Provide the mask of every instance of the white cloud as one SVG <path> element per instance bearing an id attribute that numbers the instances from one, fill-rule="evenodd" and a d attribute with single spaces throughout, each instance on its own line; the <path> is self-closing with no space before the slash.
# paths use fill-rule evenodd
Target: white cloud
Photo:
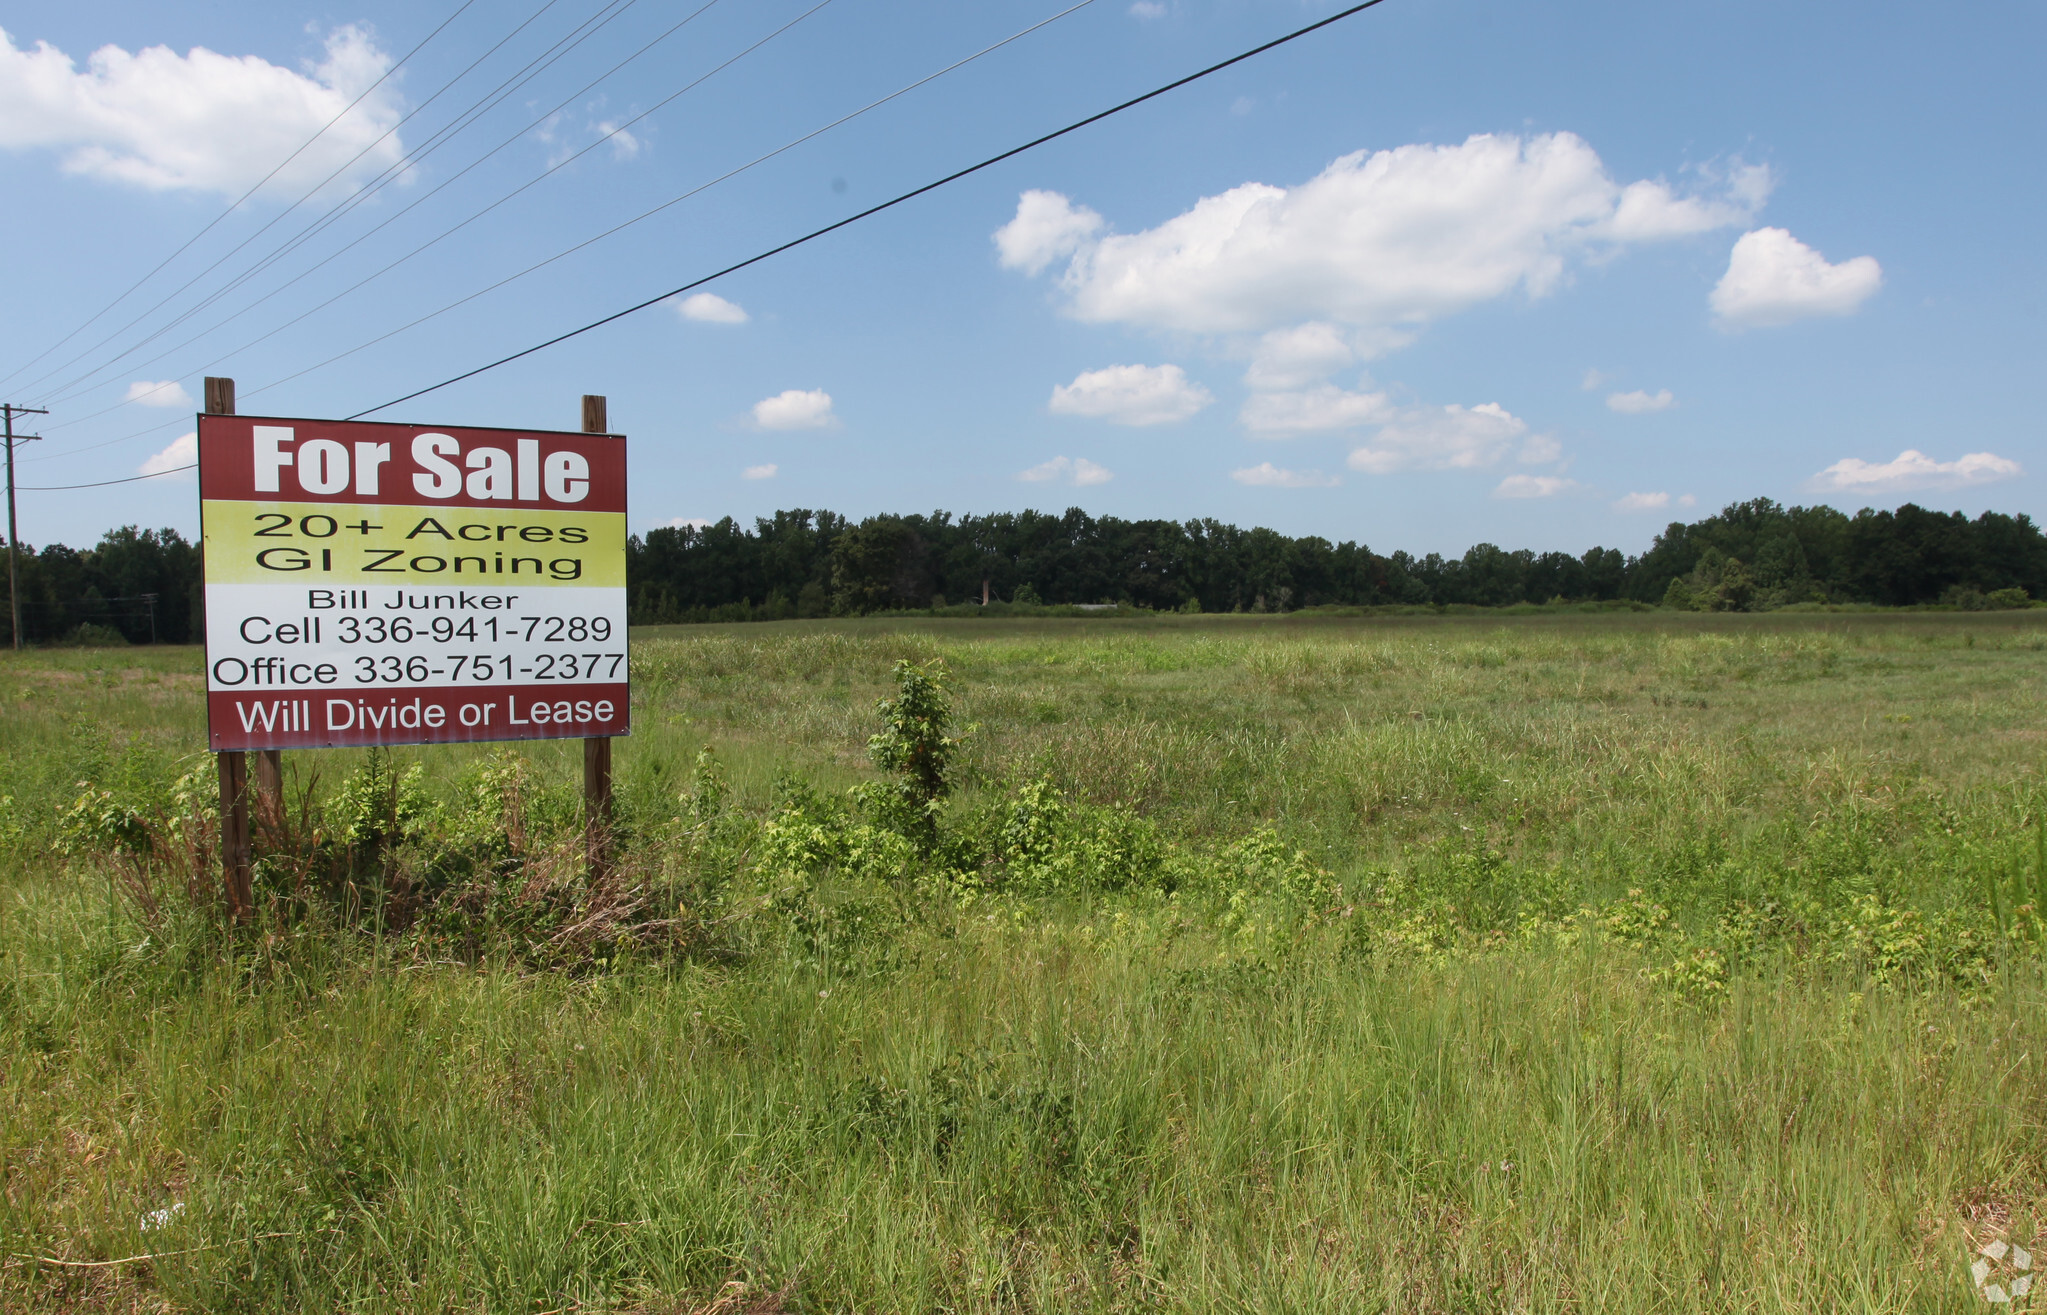
<path id="1" fill-rule="evenodd" d="M 1167 5 L 1156 0 L 1134 0 L 1129 9 L 1130 15 L 1145 20 L 1154 20 L 1165 17 L 1168 12 Z"/>
<path id="2" fill-rule="evenodd" d="M 91 54 L 81 72 L 67 55 L 44 41 L 25 51 L 0 31 L 0 147 L 56 149 L 65 171 L 157 190 L 189 190 L 239 195 L 328 124 L 389 67 L 390 59 L 361 28 L 345 25 L 326 37 L 324 61 L 298 73 L 252 56 L 227 56 L 196 46 L 183 57 L 160 45 L 132 53 L 108 44 Z M 400 102 L 392 84 L 380 86 L 281 169 L 272 186 L 279 192 L 308 188 L 347 164 L 343 182 L 375 174 L 404 159 L 398 135 L 383 136 L 400 118 Z"/>
<path id="3" fill-rule="evenodd" d="M 1186 420 L 1214 400 L 1207 389 L 1188 380 L 1180 366 L 1167 364 L 1162 366 L 1118 365 L 1079 374 L 1071 384 L 1054 386 L 1048 408 L 1055 413 L 1106 419 L 1119 424 L 1139 427 Z"/>
<path id="4" fill-rule="evenodd" d="M 1652 394 L 1644 390 L 1610 394 L 1606 400 L 1608 408 L 1621 414 L 1640 414 L 1661 411 L 1673 406 L 1676 400 L 1670 390 L 1664 389 Z"/>
<path id="5" fill-rule="evenodd" d="M 1677 502 L 1680 507 L 1689 508 L 1695 506 L 1697 501 L 1696 496 L 1689 494 L 1684 494 L 1678 498 Z"/>
<path id="6" fill-rule="evenodd" d="M 1595 368 L 1588 368 L 1583 377 L 1581 387 L 1583 391 L 1594 391 L 1611 381 L 1615 377 L 1606 374 Z"/>
<path id="7" fill-rule="evenodd" d="M 1238 417 L 1247 430 L 1259 437 L 1283 437 L 1296 434 L 1346 429 L 1388 420 L 1393 413 L 1385 394 L 1346 391 L 1330 384 L 1307 389 L 1253 393 L 1245 402 Z"/>
<path id="8" fill-rule="evenodd" d="M 1924 490 L 1948 490 L 1979 485 L 2020 476 L 2024 473 L 2018 462 L 1986 452 L 1967 454 L 1952 462 L 1939 462 L 1921 451 L 1907 449 L 1891 462 L 1878 464 L 1851 457 L 1838 462 L 1815 475 L 1808 485 L 1817 492 L 1890 493 Z"/>
<path id="9" fill-rule="evenodd" d="M 1261 389 L 1283 389 L 1300 388 L 1320 380 L 1354 361 L 1356 354 L 1338 326 L 1322 322 L 1310 322 L 1293 328 L 1273 330 L 1262 336 L 1245 380 L 1251 387 Z"/>
<path id="10" fill-rule="evenodd" d="M 793 430 L 827 428 L 837 424 L 831 396 L 823 389 L 801 390 L 791 389 L 756 403 L 752 409 L 753 422 L 764 430 Z"/>
<path id="11" fill-rule="evenodd" d="M 155 475 L 193 465 L 197 459 L 196 432 L 188 432 L 174 440 L 171 444 L 145 460 L 138 469 L 138 475 Z"/>
<path id="12" fill-rule="evenodd" d="M 1054 260 L 1075 254 L 1104 225 L 1101 215 L 1085 207 L 1076 207 L 1062 194 L 1035 189 L 1021 193 L 1016 216 L 993 235 L 1001 265 L 1035 276 Z"/>
<path id="13" fill-rule="evenodd" d="M 1734 329 L 1781 325 L 1808 317 L 1850 315 L 1882 286 L 1882 269 L 1874 257 L 1861 256 L 1833 265 L 1782 228 L 1764 228 L 1745 233 L 1733 246 L 1727 271 L 1712 292 L 1708 302 L 1724 328 Z"/>
<path id="14" fill-rule="evenodd" d="M 1017 479 L 1027 482 L 1065 482 L 1077 487 L 1100 485 L 1110 481 L 1115 476 L 1107 468 L 1085 458 L 1070 459 L 1064 456 L 1058 456 L 1017 474 Z"/>
<path id="15" fill-rule="evenodd" d="M 741 306 L 710 292 L 701 292 L 675 303 L 678 314 L 690 321 L 721 324 L 742 324 L 749 322 L 750 316 Z"/>
<path id="16" fill-rule="evenodd" d="M 1504 478 L 1494 491 L 1494 497 L 1506 499 L 1527 499 L 1549 497 L 1578 488 L 1577 482 L 1567 478 L 1548 476 L 1514 475 Z"/>
<path id="17" fill-rule="evenodd" d="M 601 141 L 608 136 L 614 160 L 620 162 L 636 159 L 643 149 L 643 141 L 613 121 L 600 121 L 593 126 Z"/>
<path id="18" fill-rule="evenodd" d="M 1613 503 L 1614 508 L 1619 511 L 1628 512 L 1659 510 L 1670 506 L 1671 496 L 1668 492 L 1657 491 L 1655 492 L 1630 492 Z"/>
<path id="19" fill-rule="evenodd" d="M 192 407 L 195 401 L 178 381 L 135 381 L 129 385 L 124 400 L 131 403 L 164 408 Z"/>
<path id="20" fill-rule="evenodd" d="M 1727 179 L 1723 195 L 1716 197 L 1678 197 L 1661 181 L 1638 181 L 1623 188 L 1607 232 L 1619 241 L 1644 241 L 1686 236 L 1745 223 L 1763 206 L 1775 182 L 1767 166 L 1736 165 Z"/>
<path id="21" fill-rule="evenodd" d="M 1616 184 L 1590 145 L 1569 132 L 1531 137 L 1480 135 L 1453 146 L 1417 145 L 1340 157 L 1314 178 L 1291 189 L 1253 182 L 1201 200 L 1184 213 L 1140 234 L 1101 234 L 1102 217 L 1053 192 L 1025 192 L 1014 220 L 995 235 L 1005 265 L 1032 272 L 1071 252 L 1061 285 L 1076 319 L 1198 333 L 1253 333 L 1311 320 L 1376 332 L 1401 331 L 1518 290 L 1539 297 L 1559 285 L 1574 257 L 1747 220 L 1762 194 L 1752 170 L 1724 181 L 1713 197 L 1680 198 L 1661 183 Z"/>
<path id="22" fill-rule="evenodd" d="M 778 465 L 771 463 L 767 463 L 744 468 L 741 473 L 742 478 L 748 480 L 763 480 L 775 478 L 779 469 Z"/>
<path id="23" fill-rule="evenodd" d="M 1294 489 L 1316 487 L 1333 487 L 1341 483 L 1340 477 L 1326 476 L 1318 470 L 1297 471 L 1276 467 L 1269 461 L 1256 466 L 1231 471 L 1231 479 L 1248 486 Z"/>
<path id="24" fill-rule="evenodd" d="M 1475 469 L 1494 465 L 1514 449 L 1527 430 L 1527 423 L 1493 402 L 1468 408 L 1458 404 L 1414 409 L 1382 427 L 1369 443 L 1352 451 L 1347 462 L 1351 469 L 1375 475 L 1407 469 Z"/>

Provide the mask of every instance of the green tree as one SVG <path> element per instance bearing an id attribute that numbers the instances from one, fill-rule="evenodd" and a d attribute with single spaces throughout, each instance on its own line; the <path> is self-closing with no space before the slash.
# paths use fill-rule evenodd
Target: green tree
<path id="1" fill-rule="evenodd" d="M 868 753 L 875 765 L 895 779 L 867 795 L 890 824 L 930 849 L 937 840 L 937 808 L 950 789 L 946 771 L 965 736 L 950 736 L 951 704 L 944 685 L 948 674 L 941 658 L 921 665 L 898 659 L 892 671 L 898 687 L 896 697 L 879 701 L 877 708 L 883 720 L 883 731 L 869 738 Z"/>

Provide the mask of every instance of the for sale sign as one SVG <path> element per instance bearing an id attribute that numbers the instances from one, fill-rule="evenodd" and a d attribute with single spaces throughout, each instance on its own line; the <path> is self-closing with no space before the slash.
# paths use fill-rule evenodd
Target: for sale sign
<path id="1" fill-rule="evenodd" d="M 629 729 L 625 572 L 626 444 L 620 436 L 202 414 L 197 424 L 204 552 L 209 728 L 214 751 L 622 735 Z"/>

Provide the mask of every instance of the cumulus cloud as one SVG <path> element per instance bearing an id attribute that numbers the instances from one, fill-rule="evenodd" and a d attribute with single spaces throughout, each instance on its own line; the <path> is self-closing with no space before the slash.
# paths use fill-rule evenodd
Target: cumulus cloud
<path id="1" fill-rule="evenodd" d="M 1673 406 L 1676 400 L 1670 390 L 1664 389 L 1652 394 L 1644 390 L 1636 390 L 1624 393 L 1618 392 L 1609 395 L 1605 401 L 1609 409 L 1621 414 L 1640 414 L 1661 411 Z"/>
<path id="2" fill-rule="evenodd" d="M 1650 511 L 1668 507 L 1671 501 L 1671 495 L 1663 490 L 1653 492 L 1630 492 L 1613 503 L 1614 509 L 1625 512 Z"/>
<path id="3" fill-rule="evenodd" d="M 147 406 L 169 408 L 191 408 L 195 401 L 178 381 L 135 381 L 128 386 L 124 401 Z"/>
<path id="4" fill-rule="evenodd" d="M 1569 132 L 1535 136 L 1477 135 L 1458 145 L 1413 145 L 1340 157 L 1313 179 L 1291 188 L 1253 182 L 1207 198 L 1155 228 L 1134 234 L 1106 233 L 1101 216 L 1052 191 L 1025 192 L 1014 219 L 995 235 L 1004 265 L 1032 272 L 1070 255 L 1061 283 L 1069 313 L 1082 320 L 1197 333 L 1247 333 L 1315 320 L 1375 332 L 1403 331 L 1517 290 L 1538 297 L 1557 287 L 1575 257 L 1747 221 L 1767 188 L 1768 174 L 1741 170 L 1706 197 L 1680 197 L 1660 181 L 1618 185 L 1589 145 Z"/>
<path id="5" fill-rule="evenodd" d="M 188 432 L 174 440 L 171 444 L 148 458 L 138 468 L 138 474 L 146 476 L 155 475 L 191 466 L 197 462 L 196 432 Z M 191 477 L 188 470 L 185 477 Z"/>
<path id="6" fill-rule="evenodd" d="M 778 473 L 778 465 L 769 463 L 745 467 L 741 473 L 743 479 L 750 480 L 762 480 L 774 478 Z"/>
<path id="7" fill-rule="evenodd" d="M 1085 458 L 1070 459 L 1064 456 L 1058 456 L 1017 474 L 1017 479 L 1027 482 L 1064 482 L 1079 488 L 1103 484 L 1111 480 L 1114 474 L 1106 468 Z"/>
<path id="8" fill-rule="evenodd" d="M 831 396 L 823 389 L 799 390 L 791 389 L 756 403 L 751 410 L 754 423 L 760 428 L 770 430 L 797 430 L 826 428 L 837 424 Z"/>
<path id="9" fill-rule="evenodd" d="M 1908 449 L 1890 462 L 1878 464 L 1851 457 L 1838 462 L 1815 475 L 1809 485 L 1814 491 L 1875 494 L 1931 490 L 1950 490 L 1989 483 L 2020 476 L 2024 473 L 2018 462 L 1986 452 L 1969 453 L 1953 461 L 1941 462 L 1917 450 Z"/>
<path id="10" fill-rule="evenodd" d="M 1322 322 L 1312 322 L 1292 328 L 1270 331 L 1261 338 L 1245 380 L 1251 387 L 1261 389 L 1294 389 L 1313 383 L 1353 362 L 1357 353 L 1337 326 Z"/>
<path id="11" fill-rule="evenodd" d="M 1596 390 L 1612 380 L 1613 376 L 1608 375 L 1595 368 L 1588 368 L 1583 377 L 1581 385 L 1582 390 L 1588 392 Z"/>
<path id="12" fill-rule="evenodd" d="M 1528 499 L 1550 497 L 1579 487 L 1576 481 L 1560 477 L 1518 474 L 1504 478 L 1494 491 L 1494 497 L 1506 499 Z"/>
<path id="13" fill-rule="evenodd" d="M 1341 483 L 1339 476 L 1325 476 L 1320 470 L 1296 471 L 1277 467 L 1268 461 L 1252 467 L 1235 470 L 1231 474 L 1232 479 L 1245 486 L 1294 489 L 1316 487 L 1333 487 Z"/>
<path id="14" fill-rule="evenodd" d="M 1090 208 L 1074 206 L 1065 196 L 1054 192 L 1032 189 L 1021 194 L 1016 216 L 993 235 L 1001 265 L 1035 276 L 1054 260 L 1070 256 L 1087 244 L 1104 224 L 1101 216 Z"/>
<path id="15" fill-rule="evenodd" d="M 1303 433 L 1339 430 L 1385 421 L 1394 413 L 1383 392 L 1349 392 L 1333 385 L 1321 385 L 1314 388 L 1253 393 L 1240 410 L 1240 422 L 1256 437 L 1286 437 Z"/>
<path id="16" fill-rule="evenodd" d="M 750 316 L 741 306 L 710 292 L 699 292 L 676 303 L 677 312 L 685 319 L 698 322 L 721 324 L 741 324 L 749 322 Z"/>
<path id="17" fill-rule="evenodd" d="M 1737 165 L 1724 181 L 1724 190 L 1719 196 L 1677 196 L 1661 181 L 1639 181 L 1624 187 L 1606 231 L 1618 241 L 1646 241 L 1686 236 L 1745 223 L 1762 207 L 1775 183 L 1768 166 Z"/>
<path id="18" fill-rule="evenodd" d="M 1882 269 L 1875 258 L 1863 255 L 1834 265 L 1782 228 L 1762 228 L 1744 234 L 1733 246 L 1727 271 L 1711 293 L 1708 302 L 1724 328 L 1735 329 L 1783 325 L 1808 317 L 1849 315 L 1859 309 L 1882 285 Z"/>
<path id="19" fill-rule="evenodd" d="M 1117 365 L 1079 374 L 1071 384 L 1054 386 L 1048 409 L 1055 413 L 1106 419 L 1119 424 L 1141 427 L 1186 420 L 1214 400 L 1207 389 L 1187 379 L 1180 366 Z"/>
<path id="20" fill-rule="evenodd" d="M 380 172 L 404 159 L 404 147 L 392 129 L 400 119 L 400 98 L 387 82 L 331 126 L 326 126 L 389 68 L 391 61 L 364 29 L 346 25 L 326 38 L 324 60 L 299 73 L 251 56 L 228 56 L 196 46 L 182 57 L 162 45 L 131 52 L 109 44 L 89 55 L 84 69 L 47 41 L 22 50 L 0 31 L 0 147 L 56 150 L 64 171 L 156 190 L 187 190 L 239 195 L 320 131 L 314 143 L 283 166 L 272 185 L 279 192 L 310 187 L 347 164 L 342 184 Z"/>
<path id="21" fill-rule="evenodd" d="M 1527 423 L 1494 402 L 1467 408 L 1457 404 L 1412 409 L 1381 428 L 1367 444 L 1352 451 L 1347 462 L 1351 469 L 1372 474 L 1383 474 L 1412 469 L 1476 469 L 1494 465 L 1507 456 L 1526 435 Z"/>

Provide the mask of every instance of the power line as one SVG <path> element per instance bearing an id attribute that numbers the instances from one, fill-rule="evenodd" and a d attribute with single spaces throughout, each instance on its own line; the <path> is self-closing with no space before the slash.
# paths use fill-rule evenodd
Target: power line
<path id="1" fill-rule="evenodd" d="M 603 326 L 836 231 L 1185 86 L 1379 5 L 1384 0 L 1365 0 L 1325 18 L 1034 139 L 712 273 L 494 361 L 346 417 L 352 421 L 487 372 Z"/>
<path id="2" fill-rule="evenodd" d="M 602 9 L 430 135 L 420 149 L 395 163 L 216 289 L 110 361 L 75 378 L 73 384 L 103 370 L 226 297 L 340 221 L 455 138 L 482 117 L 632 7 L 639 0 L 610 0 Z M 143 368 L 216 330 L 293 285 L 424 203 L 531 129 L 530 124 L 362 234 L 254 302 L 139 367 Z M 610 71 L 622 67 L 718 1 L 710 1 Z M 572 101 L 611 74 L 607 73 L 568 98 Z M 558 1 L 550 0 L 542 12 Z"/>
<path id="3" fill-rule="evenodd" d="M 604 6 L 519 70 L 465 108 L 427 138 L 419 149 L 406 154 L 243 271 L 147 336 L 53 389 L 48 400 L 65 401 L 104 386 L 105 380 L 72 392 L 73 386 L 111 368 L 126 357 L 231 292 L 412 169 L 489 110 L 605 26 L 638 0 L 607 0 Z M 96 351 L 153 313 L 254 241 L 424 110 L 503 45 L 560 1 L 546 0 L 538 10 L 369 145 L 220 258 L 123 327 L 33 381 L 39 383 Z M 85 422 L 142 400 L 126 398 L 112 405 L 50 427 L 56 429 Z M 383 222 L 387 224 L 448 185 L 444 182 Z M 147 368 L 171 353 L 166 351 L 134 368 Z"/>
<path id="4" fill-rule="evenodd" d="M 404 156 L 329 210 L 252 267 L 115 356 L 50 389 L 50 401 L 85 380 L 115 364 L 230 292 L 242 283 L 401 176 L 514 91 L 513 81 L 523 85 L 612 21 L 639 0 L 606 0 L 606 4 L 550 47 L 430 136 L 422 150 Z M 30 382 L 37 385 L 102 348 L 155 313 L 256 240 L 322 190 L 443 95 L 485 59 L 560 1 L 545 0 L 540 9 L 392 126 L 222 256 L 115 331 Z"/>
<path id="5" fill-rule="evenodd" d="M 971 63 L 1091 4 L 1095 0 L 1080 1 L 946 66 L 786 143 L 673 198 L 596 235 L 466 296 L 324 360 L 247 392 L 243 396 L 250 397 L 270 390 L 357 353 L 459 307 L 570 255 L 627 227 L 634 225 L 683 201 L 810 140 L 855 118 L 859 117 L 967 64 Z M 63 459 L 101 448 L 126 442 L 180 424 L 183 420 L 172 420 L 162 422 L 114 439 L 105 440 L 79 448 L 38 458 L 25 458 L 26 461 Z M 210 369 L 237 353 L 256 345 L 295 323 L 296 319 L 232 350 L 199 370 Z M 596 80 L 601 81 L 679 28 L 683 23 L 679 23 Z M 81 419 L 89 419 L 117 408 L 111 407 Z M 101 486 L 97 484 L 58 486 L 64 488 Z M 704 11 L 700 9 L 689 17 Z"/>
<path id="6" fill-rule="evenodd" d="M 1177 89 L 1202 79 L 1376 6 L 1382 0 L 1365 0 L 1361 3 L 1330 16 L 1143 94 L 1032 140 L 887 201 L 720 270 L 714 273 L 644 301 L 513 354 L 435 384 L 375 406 L 346 418 L 356 419 L 427 394 L 499 367 L 664 301 L 820 237 L 998 163 L 1028 151 Z M 53 486 L 49 491 L 77 488 L 97 487 L 158 477 L 151 475 L 118 480 L 66 486 Z M 129 440 L 180 422 L 169 421 L 97 446 L 104 446 Z M 292 375 L 253 392 L 266 390 L 299 375 Z M 168 474 L 191 467 L 180 467 L 157 474 Z M 341 355 L 345 356 L 363 348 L 359 347 Z M 367 346 L 383 339 L 379 338 L 362 345 Z M 342 358 L 336 357 L 322 365 Z M 407 325 L 394 333 L 413 326 Z"/>
<path id="7" fill-rule="evenodd" d="M 313 365 L 243 394 L 251 397 L 339 361 L 477 299 L 643 221 L 914 90 L 1095 2 L 1083 0 L 919 79 L 599 233 L 448 304 Z M 351 293 L 456 231 L 451 229 L 301 315 L 271 331 L 279 333 Z M 507 197 L 455 227 L 459 228 L 511 197 Z M 234 351 L 246 350 L 253 342 Z M 602 144 L 602 139 L 585 150 Z"/>
<path id="8" fill-rule="evenodd" d="M 142 286 L 231 214 L 322 136 L 350 113 L 477 0 L 465 0 L 462 4 L 374 82 L 261 179 L 156 266 L 85 321 L 8 375 L 0 384 L 10 381 L 91 325 Z"/>
<path id="9" fill-rule="evenodd" d="M 110 480 L 60 486 L 20 486 L 21 491 L 62 491 L 102 487 L 159 478 L 168 475 L 196 468 L 197 462 L 145 474 Z"/>
<path id="10" fill-rule="evenodd" d="M 183 416 L 167 420 L 113 439 L 104 440 L 78 448 L 49 453 L 39 457 L 25 457 L 21 459 L 22 464 L 30 464 L 41 461 L 66 460 L 90 451 L 126 442 L 182 424 L 191 422 Z"/>
<path id="11" fill-rule="evenodd" d="M 216 359 L 215 364 L 301 322 L 424 252 L 457 232 L 487 215 L 604 144 L 714 76 L 745 58 L 825 7 L 832 0 L 818 0 L 811 7 L 682 87 L 648 109 L 617 125 L 596 140 L 566 158 L 555 163 L 536 176 L 391 262 L 289 320 L 272 328 L 257 338 L 229 351 L 225 356 Z M 544 122 L 564 107 L 610 76 L 710 7 L 716 0 L 707 3 L 603 75 L 596 79 L 526 126 L 461 171 L 371 229 L 291 279 L 201 332 L 135 367 L 139 369 L 146 368 L 216 331 L 307 277 L 387 226 L 453 183 L 539 124 Z M 228 290 L 224 290 L 192 309 L 197 311 Z M 102 414 L 126 404 L 124 401 L 95 414 Z"/>
<path id="12" fill-rule="evenodd" d="M 470 67 L 446 82 L 430 97 L 405 115 L 346 161 L 218 258 L 129 321 L 90 346 L 31 381 L 31 386 L 40 383 L 104 347 L 172 301 L 214 270 L 244 249 L 351 168 L 372 150 L 391 137 L 476 66 L 473 62 Z M 70 388 L 80 380 L 110 366 L 163 332 L 159 330 L 119 353 L 110 360 L 95 366 L 50 390 L 53 394 Z M 413 157 L 403 156 L 394 164 L 386 167 L 373 182 L 377 185 L 404 172 Z M 513 36 L 559 1 L 546 0 L 541 9 L 514 30 Z M 346 198 L 328 211 L 331 216 L 337 209 L 359 199 L 363 188 L 356 195 Z M 491 51 L 503 45 L 502 40 Z M 621 0 L 608 0 L 613 5 Z"/>

